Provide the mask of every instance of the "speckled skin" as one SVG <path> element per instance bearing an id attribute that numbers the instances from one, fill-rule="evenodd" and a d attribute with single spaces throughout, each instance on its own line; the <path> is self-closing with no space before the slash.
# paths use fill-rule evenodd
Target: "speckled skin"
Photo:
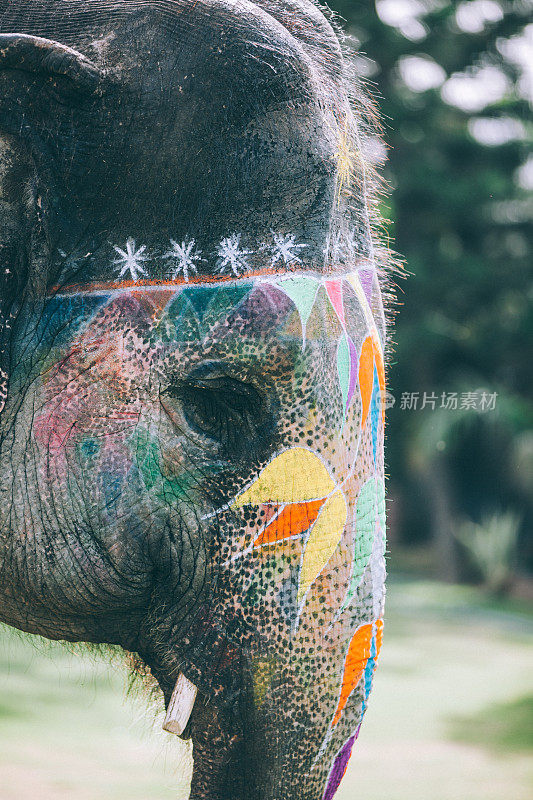
<path id="1" fill-rule="evenodd" d="M 349 102 L 338 87 L 335 109 L 332 98 L 341 56 L 333 31 L 310 3 L 201 3 L 193 24 L 183 3 L 64 3 L 62 20 L 55 2 L 0 3 L 0 61 L 4 99 L 0 107 L 5 223 L 1 231 L 4 290 L 1 366 L 7 392 L 0 418 L 0 618 L 16 627 L 56 639 L 117 644 L 140 655 L 160 683 L 167 702 L 180 670 L 198 686 L 199 694 L 186 735 L 193 736 L 195 764 L 191 800 L 320 800 L 330 797 L 363 713 L 376 660 L 367 647 L 364 676 L 351 686 L 345 661 L 353 635 L 364 626 L 375 627 L 383 612 L 383 530 L 377 528 L 372 551 L 361 556 L 356 518 L 363 485 L 371 478 L 383 483 L 383 419 L 380 411 L 366 413 L 360 384 L 346 410 L 339 382 L 339 339 L 348 335 L 362 363 L 364 343 L 372 331 L 381 354 L 384 334 L 377 277 L 365 295 L 344 282 L 342 320 L 320 281 L 355 269 L 356 257 L 368 264 L 371 244 L 358 198 L 350 205 L 339 196 L 332 125 Z M 312 452 L 346 502 L 346 521 L 320 569 L 302 599 L 297 595 L 314 526 L 258 548 L 252 544 L 283 506 L 271 502 L 239 505 L 236 500 L 278 455 L 297 448 Z M 224 30 L 233 44 L 217 53 L 224 65 L 255 37 L 270 37 L 272 59 L 287 67 L 279 72 L 267 65 L 243 77 L 226 70 L 200 87 L 187 87 L 182 66 L 170 71 L 169 25 L 178 15 L 181 36 L 192 25 L 196 32 L 183 48 L 189 57 L 203 41 L 205 65 Z M 197 286 L 169 278 L 164 256 L 170 236 L 194 238 L 206 255 L 234 230 L 250 245 L 249 271 L 219 283 L 221 263 L 208 256 L 197 264 Z M 42 43 L 24 42 L 25 52 L 8 53 L 4 32 L 61 38 L 93 59 L 88 75 L 73 87 L 63 73 L 73 68 L 69 53 L 54 61 Z M 144 281 L 119 282 L 115 253 L 130 236 L 154 255 Z M 280 274 L 311 274 L 320 285 L 303 334 L 300 310 L 276 281 Z M 42 104 L 31 108 L 29 130 L 16 135 L 21 99 L 43 90 L 60 94 L 60 117 L 44 125 Z M 273 229 L 294 234 L 307 250 L 280 263 L 274 277 L 263 243 Z M 239 100 L 240 82 L 256 92 L 220 122 L 209 84 Z M 203 162 L 193 161 L 189 125 L 204 91 L 207 99 L 197 136 L 211 147 Z M 331 253 L 332 229 L 341 241 L 349 209 L 352 216 L 350 245 Z M 189 116 L 171 93 L 185 85 Z M 362 574 L 352 597 L 346 594 L 357 562 Z M 343 685 L 352 687 L 340 709 Z M 254 165 L 256 180 L 241 177 Z"/>

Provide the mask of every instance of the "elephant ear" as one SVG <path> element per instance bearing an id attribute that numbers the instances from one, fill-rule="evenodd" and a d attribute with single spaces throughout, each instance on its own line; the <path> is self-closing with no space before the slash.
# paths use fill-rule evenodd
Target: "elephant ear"
<path id="1" fill-rule="evenodd" d="M 2 33 L 0 37 L 0 411 L 6 399 L 9 352 L 8 340 L 18 303 L 30 281 L 42 286 L 47 280 L 46 267 L 49 253 L 57 242 L 57 231 L 61 225 L 66 212 L 62 204 L 61 170 L 57 163 L 59 159 L 69 158 L 69 142 L 61 138 L 61 130 L 72 130 L 64 121 L 74 116 L 73 109 L 102 95 L 105 89 L 107 77 L 101 69 L 83 54 L 61 43 L 40 37 L 18 33 Z M 41 275 L 29 275 L 28 264 L 32 260 L 42 264 Z"/>
<path id="2" fill-rule="evenodd" d="M 86 56 L 72 48 L 58 42 L 36 36 L 16 33 L 0 34 L 0 70 L 17 70 L 50 79 L 58 84 L 63 80 L 65 88 L 78 94 L 91 95 L 101 93 L 103 88 L 105 73 Z"/>
<path id="3" fill-rule="evenodd" d="M 13 263 L 27 244 L 28 231 L 39 229 L 51 248 L 55 243 L 54 233 L 67 206 L 61 199 L 65 196 L 63 181 L 68 169 L 72 169 L 83 140 L 78 122 L 83 116 L 83 109 L 90 109 L 106 91 L 109 82 L 105 71 L 80 52 L 62 43 L 37 36 L 19 33 L 1 33 L 0 38 L 0 201 L 0 274 L 13 275 L 18 266 Z"/>
<path id="4" fill-rule="evenodd" d="M 38 174 L 45 180 L 49 181 L 61 171 L 57 167 L 62 161 L 71 159 L 75 148 L 79 148 L 77 122 L 83 108 L 92 106 L 96 100 L 105 93 L 108 82 L 106 73 L 85 55 L 62 43 L 37 36 L 15 33 L 0 34 L 0 134 L 10 135 L 26 146 L 35 163 Z"/>

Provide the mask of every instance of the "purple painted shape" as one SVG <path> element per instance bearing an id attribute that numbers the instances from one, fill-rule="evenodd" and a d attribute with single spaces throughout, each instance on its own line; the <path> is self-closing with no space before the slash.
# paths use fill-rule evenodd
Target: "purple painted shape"
<path id="1" fill-rule="evenodd" d="M 373 286 L 373 280 L 375 272 L 373 269 L 358 270 L 358 275 L 365 295 L 368 301 L 369 305 L 371 305 L 372 292 Z"/>
<path id="2" fill-rule="evenodd" d="M 337 754 L 334 761 L 333 766 L 330 772 L 328 783 L 325 792 L 323 796 L 323 800 L 331 800 L 335 794 L 345 773 L 350 756 L 352 751 L 353 745 L 357 737 L 357 732 L 347 741 Z"/>
<path id="3" fill-rule="evenodd" d="M 346 409 L 348 408 L 356 388 L 358 375 L 358 356 L 356 347 L 351 338 L 347 336 L 350 360 L 349 382 L 346 405 Z"/>

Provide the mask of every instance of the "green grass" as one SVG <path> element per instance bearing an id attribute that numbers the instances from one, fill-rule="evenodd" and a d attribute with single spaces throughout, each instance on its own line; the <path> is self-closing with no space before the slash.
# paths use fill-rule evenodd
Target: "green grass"
<path id="1" fill-rule="evenodd" d="M 175 738 L 163 733 L 154 710 L 149 708 L 146 701 L 125 696 L 125 673 L 115 664 L 81 650 L 72 652 L 58 644 L 46 643 L 4 629 L 0 633 L 0 800 L 60 800 L 74 797 L 79 800 L 163 800 L 187 796 L 187 781 L 190 758 L 186 747 Z"/>
<path id="2" fill-rule="evenodd" d="M 510 753 L 528 752 L 533 754 L 533 695 L 529 695 L 504 703 L 496 703 L 471 716 L 457 718 L 453 723 L 451 730 L 452 734 L 457 741 L 480 744 L 490 748 L 497 756 L 504 751 Z"/>
<path id="3" fill-rule="evenodd" d="M 390 581 L 384 644 L 367 715 L 337 800 L 529 800 L 533 783 L 533 706 L 532 699 L 533 613 L 525 607 L 486 600 L 474 589 L 412 579 Z M 159 730 L 161 719 L 142 699 L 125 698 L 125 678 L 118 667 L 82 651 L 69 652 L 59 645 L 39 642 L 4 629 L 0 633 L 0 800 L 64 800 L 181 800 L 186 797 L 191 754 L 183 743 Z"/>

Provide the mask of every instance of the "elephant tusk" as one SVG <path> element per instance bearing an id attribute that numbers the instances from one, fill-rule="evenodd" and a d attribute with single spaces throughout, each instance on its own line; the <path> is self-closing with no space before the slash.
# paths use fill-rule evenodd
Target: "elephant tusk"
<path id="1" fill-rule="evenodd" d="M 194 705 L 197 693 L 197 688 L 192 682 L 187 679 L 183 673 L 180 673 L 177 679 L 167 710 L 166 716 L 163 725 L 163 730 L 177 735 L 181 735 L 185 729 L 191 715 Z"/>

